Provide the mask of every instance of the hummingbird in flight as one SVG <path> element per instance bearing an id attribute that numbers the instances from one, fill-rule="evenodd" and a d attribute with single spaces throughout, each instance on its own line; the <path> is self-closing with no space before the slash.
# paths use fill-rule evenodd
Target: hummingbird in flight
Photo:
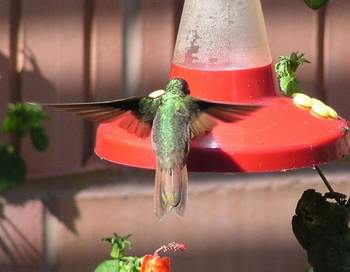
<path id="1" fill-rule="evenodd" d="M 42 104 L 42 106 L 50 106 L 76 114 L 91 121 L 100 123 L 110 121 L 117 118 L 122 118 L 126 112 L 132 112 L 128 117 L 121 119 L 119 125 L 130 133 L 134 133 L 139 137 L 145 138 L 152 134 L 152 146 L 156 155 L 157 163 L 155 178 L 155 186 L 154 203 L 156 216 L 161 219 L 170 212 L 174 212 L 180 216 L 184 213 L 187 200 L 188 175 L 186 163 L 190 148 L 191 141 L 194 137 L 199 137 L 211 131 L 216 124 L 215 119 L 227 122 L 234 122 L 243 118 L 252 111 L 260 107 L 256 105 L 219 103 L 203 100 L 190 96 L 189 86 L 184 79 L 174 78 L 169 80 L 165 89 L 152 92 L 147 96 L 127 98 L 109 101 L 85 103 L 51 104 Z"/>

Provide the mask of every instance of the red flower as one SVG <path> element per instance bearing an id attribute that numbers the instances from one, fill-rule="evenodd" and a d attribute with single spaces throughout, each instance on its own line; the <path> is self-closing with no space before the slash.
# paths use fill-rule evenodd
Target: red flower
<path id="1" fill-rule="evenodd" d="M 141 272 L 170 272 L 170 258 L 168 257 L 161 257 L 157 255 L 146 255 L 143 260 L 141 267 Z"/>

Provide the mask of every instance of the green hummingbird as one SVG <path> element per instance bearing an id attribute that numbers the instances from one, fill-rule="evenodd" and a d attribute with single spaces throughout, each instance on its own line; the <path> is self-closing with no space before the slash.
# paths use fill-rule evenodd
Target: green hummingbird
<path id="1" fill-rule="evenodd" d="M 188 177 L 186 163 L 191 141 L 194 137 L 198 137 L 212 130 L 216 123 L 215 118 L 227 122 L 235 122 L 259 107 L 255 105 L 218 103 L 198 99 L 191 96 L 187 82 L 183 79 L 173 77 L 168 83 L 165 90 L 159 90 L 142 97 L 132 97 L 110 101 L 86 103 L 62 104 L 42 104 L 46 106 L 51 106 L 77 114 L 89 120 L 99 122 L 106 122 L 116 118 L 121 118 L 127 111 L 133 113 L 120 121 L 119 126 L 143 138 L 147 137 L 152 133 L 152 144 L 157 160 L 157 165 L 155 177 L 155 192 L 154 199 L 156 215 L 160 218 L 164 217 L 170 210 L 181 216 L 184 212 L 187 200 L 187 191 Z"/>

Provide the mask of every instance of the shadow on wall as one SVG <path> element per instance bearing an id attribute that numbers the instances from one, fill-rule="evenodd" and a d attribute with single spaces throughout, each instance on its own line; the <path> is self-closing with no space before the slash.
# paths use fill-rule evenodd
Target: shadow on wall
<path id="1" fill-rule="evenodd" d="M 0 207 L 0 231 L 3 235 L 0 235 L 0 248 L 2 255 L 6 256 L 6 257 L 11 265 L 11 271 L 17 271 L 25 264 L 26 267 L 36 267 L 42 258 L 41 252 L 33 244 L 23 233 L 10 218 L 6 216 L 4 212 L 4 208 L 3 203 Z"/>
<path id="2" fill-rule="evenodd" d="M 80 215 L 79 209 L 76 201 L 77 195 L 81 191 L 93 187 L 98 187 L 111 186 L 120 183 L 129 181 L 118 179 L 119 171 L 107 170 L 99 172 L 87 173 L 63 178 L 58 177 L 28 181 L 21 185 L 7 192 L 0 194 L 0 272 L 5 264 L 11 271 L 38 271 L 39 267 L 46 266 L 46 261 L 47 250 L 45 241 L 42 249 L 32 242 L 32 237 L 28 236 L 32 233 L 30 230 L 37 223 L 38 218 L 32 218 L 33 222 L 29 221 L 18 225 L 16 220 L 11 220 L 11 215 L 6 215 L 7 206 L 24 207 L 29 203 L 38 202 L 42 203 L 44 214 L 47 213 L 56 219 L 70 232 L 75 236 L 78 236 L 78 231 L 76 226 L 76 222 Z M 44 217 L 39 224 L 45 224 L 45 215 L 41 212 Z M 47 233 L 43 232 L 41 235 L 45 236 Z"/>
<path id="3" fill-rule="evenodd" d="M 55 86 L 47 79 L 45 77 L 41 70 L 31 49 L 27 45 L 23 51 L 22 50 L 22 55 L 24 59 L 24 63 L 29 63 L 31 69 L 25 68 L 20 71 L 19 75 L 21 79 L 25 79 L 25 85 L 30 87 L 30 98 L 34 97 L 36 98 L 45 97 L 49 97 L 47 96 L 53 97 L 55 93 Z"/>
<path id="4" fill-rule="evenodd" d="M 12 270 L 16 271 L 25 264 L 25 266 L 34 267 L 43 260 L 43 253 L 33 245 L 26 235 L 26 229 L 31 229 L 31 222 L 27 222 L 27 226 L 23 230 L 23 226 L 19 226 L 8 217 L 5 212 L 7 204 L 22 206 L 29 201 L 34 200 L 41 200 L 44 206 L 52 215 L 56 217 L 70 230 L 74 233 L 77 233 L 73 221 L 79 216 L 79 212 L 75 204 L 74 200 L 65 202 L 65 208 L 70 211 L 71 218 L 61 218 L 59 211 L 57 198 L 53 197 L 51 198 L 48 192 L 48 198 L 41 197 L 47 194 L 42 192 L 40 196 L 28 195 L 27 191 L 32 191 L 31 184 L 23 191 L 19 186 L 8 192 L 0 194 L 0 255 L 5 256 L 8 264 L 10 264 Z M 4 53 L 0 51 L 0 91 L 2 92 L 0 104 L 0 125 L 2 122 L 2 118 L 5 116 L 8 103 L 17 101 L 15 100 L 24 96 L 20 93 L 23 91 L 21 81 L 25 80 L 25 85 L 30 87 L 30 91 L 23 100 L 36 100 L 41 97 L 47 98 L 55 95 L 55 87 L 43 74 L 37 62 L 33 53 L 28 46 L 20 55 L 29 68 L 23 68 L 15 77 L 11 68 L 11 64 L 10 60 Z M 0 142 L 6 142 L 6 138 L 0 135 Z M 16 193 L 16 197 L 11 197 L 11 192 L 17 192 L 19 190 L 19 194 Z M 10 81 L 16 78 L 20 81 L 14 84 Z M 75 195 L 77 191 L 73 191 L 71 195 Z"/>
<path id="5" fill-rule="evenodd" d="M 34 218 L 24 222 L 17 222 L 16 217 L 12 218 L 11 212 L 6 211 L 16 207 L 24 207 L 29 203 L 34 202 L 38 202 L 42 203 L 43 211 L 40 216 L 45 217 L 46 211 L 60 222 L 73 234 L 77 236 L 76 220 L 79 218 L 80 213 L 75 199 L 77 194 L 82 190 L 92 186 L 104 186 L 116 183 L 116 172 L 111 173 L 105 172 L 102 174 L 93 174 L 89 173 L 65 178 L 60 177 L 48 179 L 29 181 L 9 191 L 0 194 L 0 271 L 38 271 L 39 267 L 46 265 L 45 255 L 46 255 L 45 241 L 43 241 L 43 248 L 33 241 L 33 237 L 30 237 L 31 229 L 35 223 L 42 219 Z M 51 101 L 55 100 L 56 87 L 44 76 L 32 51 L 27 47 L 22 53 L 23 60 L 26 64 L 24 68 L 14 77 L 11 68 L 11 61 L 4 53 L 0 51 L 0 92 L 6 92 L 6 95 L 0 95 L 0 120 L 4 116 L 8 102 L 14 102 L 16 95 L 9 93 L 16 90 L 20 94 L 18 97 L 26 101 Z M 19 80 L 18 84 L 12 84 L 9 82 L 15 78 Z M 49 127 L 55 125 L 52 122 L 47 124 Z M 40 221 L 40 225 L 44 226 L 45 223 Z M 40 234 L 45 239 L 45 233 Z"/>
<path id="6" fill-rule="evenodd" d="M 26 267 L 30 271 L 34 271 L 46 263 L 45 257 L 46 255 L 44 243 L 43 248 L 32 240 L 34 239 L 29 235 L 32 233 L 31 228 L 36 228 L 38 218 L 32 218 L 33 222 L 29 221 L 24 224 L 23 223 L 17 224 L 16 220 L 11 220 L 10 216 L 6 216 L 6 205 L 23 206 L 30 202 L 37 201 L 43 203 L 43 211 L 47 211 L 60 222 L 69 230 L 76 235 L 78 234 L 75 225 L 75 221 L 79 216 L 79 211 L 75 200 L 75 196 L 79 190 L 69 190 L 69 194 L 62 199 L 58 197 L 49 191 L 41 191 L 28 188 L 31 184 L 24 185 L 29 189 L 22 190 L 20 187 L 20 194 L 15 189 L 2 195 L 2 199 L 0 206 L 0 268 L 3 264 L 7 264 L 13 271 L 20 271 Z M 33 191 L 27 195 L 24 191 Z M 16 196 L 10 195 L 12 191 Z M 43 220 L 38 223 L 43 224 Z M 45 235 L 44 232 L 39 235 Z"/>
<path id="7" fill-rule="evenodd" d="M 16 72 L 11 70 L 11 60 L 0 50 L 0 118 L 0 124 L 2 124 L 2 119 L 6 114 L 8 103 L 23 99 L 22 88 L 22 83 L 24 77 L 26 81 L 26 86 L 30 86 L 30 97 L 25 97 L 26 100 L 35 100 L 32 98 L 53 96 L 55 92 L 55 86 L 48 80 L 47 80 L 41 71 L 35 58 L 33 53 L 29 47 L 25 48 L 20 56 L 23 58 L 24 62 L 29 63 L 30 69 L 24 68 L 17 74 Z M 4 141 L 6 140 L 0 128 L 0 141 Z M 12 81 L 16 80 L 20 81 L 13 83 Z"/>
<path id="8" fill-rule="evenodd" d="M 0 51 L 0 119 L 2 119 L 4 115 L 5 117 L 7 107 L 8 99 L 10 99 L 9 94 L 10 85 L 9 82 L 9 71 L 10 63 L 8 58 Z M 0 129 L 0 141 L 3 141 L 3 138 L 2 129 Z M 1 123 L 3 121 L 1 120 L 0 120 Z"/>
<path id="9" fill-rule="evenodd" d="M 53 84 L 44 76 L 38 64 L 32 51 L 29 47 L 27 47 L 20 53 L 23 53 L 19 56 L 23 57 L 25 63 L 29 63 L 30 69 L 26 68 L 21 69 L 18 74 L 20 81 L 25 78 L 26 82 L 26 86 L 30 86 L 30 96 L 35 97 L 43 97 L 52 96 L 55 92 L 55 88 Z M 12 73 L 10 65 L 10 59 L 7 57 L 0 51 L 0 90 L 4 91 L 9 88 L 11 88 L 11 73 Z M 17 84 L 19 90 L 10 89 L 8 92 L 17 92 L 21 93 L 21 89 L 21 84 Z M 9 97 L 12 98 L 14 94 L 10 94 Z M 21 98 L 21 94 L 19 95 Z"/>

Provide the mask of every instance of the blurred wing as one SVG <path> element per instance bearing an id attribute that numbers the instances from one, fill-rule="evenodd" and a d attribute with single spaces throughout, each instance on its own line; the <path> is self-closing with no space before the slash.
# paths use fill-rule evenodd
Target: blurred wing
<path id="1" fill-rule="evenodd" d="M 242 104 L 219 103 L 204 100 L 194 99 L 194 100 L 198 106 L 200 111 L 203 111 L 216 118 L 222 121 L 227 122 L 234 122 L 242 119 L 249 115 L 252 112 L 262 107 L 260 106 L 262 105 Z"/>
<path id="2" fill-rule="evenodd" d="M 192 98 L 198 108 L 198 112 L 193 119 L 190 126 L 191 130 L 193 136 L 200 136 L 212 130 L 216 124 L 215 119 L 218 119 L 225 122 L 235 122 L 240 120 L 244 118 L 254 111 L 261 107 L 260 105 L 238 104 L 223 103 L 219 103 L 203 100 Z"/>
<path id="3" fill-rule="evenodd" d="M 130 133 L 134 134 L 139 137 L 144 138 L 148 137 L 150 135 L 152 127 L 152 122 L 146 121 L 143 120 L 139 118 L 139 115 L 133 112 L 129 115 L 127 115 L 123 116 L 121 121 L 119 124 L 120 127 L 126 130 Z"/>
<path id="4" fill-rule="evenodd" d="M 150 120 L 144 120 L 143 115 L 139 110 L 139 103 L 142 97 L 130 97 L 128 98 L 109 101 L 84 103 L 40 104 L 45 107 L 53 107 L 65 111 L 73 113 L 86 119 L 92 121 L 100 123 L 111 121 L 113 119 L 121 117 L 123 118 L 120 123 L 120 127 L 125 128 L 128 132 L 133 133 L 142 138 L 147 137 L 150 133 L 152 124 Z M 127 111 L 131 111 L 130 115 L 123 116 Z"/>
<path id="5" fill-rule="evenodd" d="M 53 107 L 65 111 L 73 113 L 86 119 L 91 121 L 98 122 L 106 122 L 117 117 L 130 110 L 133 111 L 137 111 L 139 99 L 141 98 L 137 97 L 130 97 L 130 98 L 108 101 L 99 102 L 77 103 L 48 104 L 41 104 L 42 106 L 47 107 Z"/>
<path id="6" fill-rule="evenodd" d="M 190 129 L 192 138 L 196 137 L 201 136 L 211 131 L 216 124 L 215 120 L 207 113 L 203 111 L 196 114 L 192 120 L 190 125 Z"/>

